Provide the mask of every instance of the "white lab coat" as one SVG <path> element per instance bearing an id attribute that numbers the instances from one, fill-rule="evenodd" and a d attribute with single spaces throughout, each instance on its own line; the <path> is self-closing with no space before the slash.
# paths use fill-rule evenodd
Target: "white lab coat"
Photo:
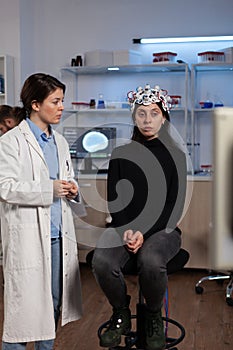
<path id="1" fill-rule="evenodd" d="M 39 145 L 25 120 L 0 138 L 0 175 L 1 229 L 3 249 L 4 295 L 4 318 L 3 341 L 10 342 L 25 342 L 55 338 L 55 330 L 53 304 L 51 290 L 51 251 L 50 228 L 50 206 L 53 201 L 53 181 L 49 179 L 49 171 L 44 158 L 43 153 Z M 62 198 L 63 269 L 62 325 L 80 318 L 82 313 L 81 289 L 76 238 L 73 222 L 73 217 L 69 201 Z M 59 178 L 66 180 L 73 180 L 73 172 L 68 145 L 63 136 L 54 131 L 58 151 L 59 163 Z"/>

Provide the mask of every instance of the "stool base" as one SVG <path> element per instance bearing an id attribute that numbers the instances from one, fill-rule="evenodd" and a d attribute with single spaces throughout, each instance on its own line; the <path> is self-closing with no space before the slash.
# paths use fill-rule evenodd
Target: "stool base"
<path id="1" fill-rule="evenodd" d="M 125 340 L 125 346 L 121 346 L 121 345 L 114 347 L 109 348 L 109 350 L 119 350 L 123 349 L 127 350 L 132 349 L 141 350 L 145 350 L 144 345 L 144 336 L 139 327 L 139 331 L 134 331 L 128 332 L 130 333 L 125 336 L 124 342 Z M 174 320 L 167 317 L 162 317 L 166 325 L 165 330 L 166 328 L 167 330 L 168 324 L 172 324 L 179 329 L 180 333 L 179 337 L 175 338 L 172 338 L 168 336 L 166 336 L 166 345 L 165 349 L 176 350 L 177 350 L 176 345 L 177 345 L 184 339 L 185 335 L 185 330 L 183 326 L 181 324 Z M 110 321 L 107 321 L 99 327 L 98 332 L 98 336 L 99 338 L 101 334 L 104 329 L 108 326 Z M 136 319 L 138 320 L 136 315 L 131 315 L 132 319 Z M 139 324 L 139 322 L 136 323 Z M 145 323 L 140 323 L 143 324 Z"/>

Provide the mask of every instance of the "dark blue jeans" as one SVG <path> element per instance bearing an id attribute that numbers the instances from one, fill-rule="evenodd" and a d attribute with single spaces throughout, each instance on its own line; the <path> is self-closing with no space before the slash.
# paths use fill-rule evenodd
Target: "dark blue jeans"
<path id="1" fill-rule="evenodd" d="M 52 290 L 54 309 L 55 326 L 57 327 L 58 319 L 59 321 L 61 303 L 62 291 L 62 238 L 51 239 L 51 261 L 52 267 Z M 52 350 L 54 343 L 54 339 L 49 339 L 51 340 L 37 341 L 35 343 L 35 350 Z M 25 350 L 27 343 L 12 343 L 2 342 L 2 350 Z"/>
<path id="2" fill-rule="evenodd" d="M 167 286 L 167 276 L 166 265 L 179 251 L 181 244 L 181 237 L 179 232 L 175 230 L 169 233 L 162 231 L 156 233 L 148 238 L 143 244 L 136 255 L 136 260 L 134 254 L 128 252 L 124 245 L 117 245 L 105 249 L 103 242 L 113 242 L 120 241 L 116 238 L 117 232 L 113 229 L 109 229 L 104 232 L 106 239 L 103 235 L 95 250 L 93 258 L 93 272 L 97 281 L 107 298 L 110 304 L 114 307 L 124 307 L 127 303 L 127 288 L 122 270 L 129 259 L 135 259 L 136 261 L 140 288 L 145 299 L 147 307 L 152 311 L 157 311 L 161 309 Z"/>

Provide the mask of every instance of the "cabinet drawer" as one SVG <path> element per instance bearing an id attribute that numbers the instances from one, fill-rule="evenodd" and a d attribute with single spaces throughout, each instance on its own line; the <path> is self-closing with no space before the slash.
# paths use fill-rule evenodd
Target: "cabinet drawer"
<path id="1" fill-rule="evenodd" d="M 81 179 L 79 182 L 80 190 L 82 198 L 87 210 L 90 214 L 96 216 L 98 212 L 102 218 L 107 216 L 102 214 L 107 212 L 106 191 L 106 181 L 104 180 L 95 180 L 89 179 L 85 180 Z"/>
<path id="2" fill-rule="evenodd" d="M 83 198 L 86 202 L 90 200 L 97 200 L 95 201 L 102 200 L 100 201 L 105 200 L 106 202 L 106 181 L 104 180 L 94 180 L 90 179 L 84 180 L 85 179 L 80 179 L 79 182 L 80 191 L 82 195 Z"/>
<path id="3" fill-rule="evenodd" d="M 83 227 L 83 225 L 88 224 L 89 224 L 95 227 L 105 227 L 106 223 L 106 219 L 108 215 L 109 214 L 105 212 L 107 211 L 99 211 L 92 209 L 94 208 L 87 207 L 86 210 L 87 214 L 86 216 L 81 218 L 75 219 L 75 226 L 78 227 Z"/>
<path id="4" fill-rule="evenodd" d="M 212 185 L 211 181 L 194 181 L 192 197 L 187 211 L 184 217 L 179 225 L 182 231 L 182 237 L 183 247 L 188 250 L 190 254 L 190 258 L 186 266 L 194 268 L 209 268 L 209 242 L 211 231 L 210 227 L 211 219 L 211 206 L 212 200 L 211 196 L 212 192 Z"/>

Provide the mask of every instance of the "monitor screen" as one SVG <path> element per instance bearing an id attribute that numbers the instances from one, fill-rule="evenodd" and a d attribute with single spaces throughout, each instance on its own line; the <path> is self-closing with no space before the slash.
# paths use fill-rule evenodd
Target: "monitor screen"
<path id="1" fill-rule="evenodd" d="M 71 157 L 81 159 L 88 157 L 94 159 L 101 159 L 110 158 L 113 149 L 116 145 L 116 128 L 112 127 L 65 127 L 63 131 L 63 135 L 67 140 L 69 144 L 70 151 Z"/>
<path id="2" fill-rule="evenodd" d="M 212 233 L 210 236 L 210 250 L 211 266 L 215 269 L 233 270 L 233 187 L 233 108 L 222 107 L 224 108 L 216 108 L 213 113 L 214 125 L 214 138 L 213 147 L 214 151 L 213 158 L 214 171 L 213 178 L 213 200 L 212 223 Z"/>

